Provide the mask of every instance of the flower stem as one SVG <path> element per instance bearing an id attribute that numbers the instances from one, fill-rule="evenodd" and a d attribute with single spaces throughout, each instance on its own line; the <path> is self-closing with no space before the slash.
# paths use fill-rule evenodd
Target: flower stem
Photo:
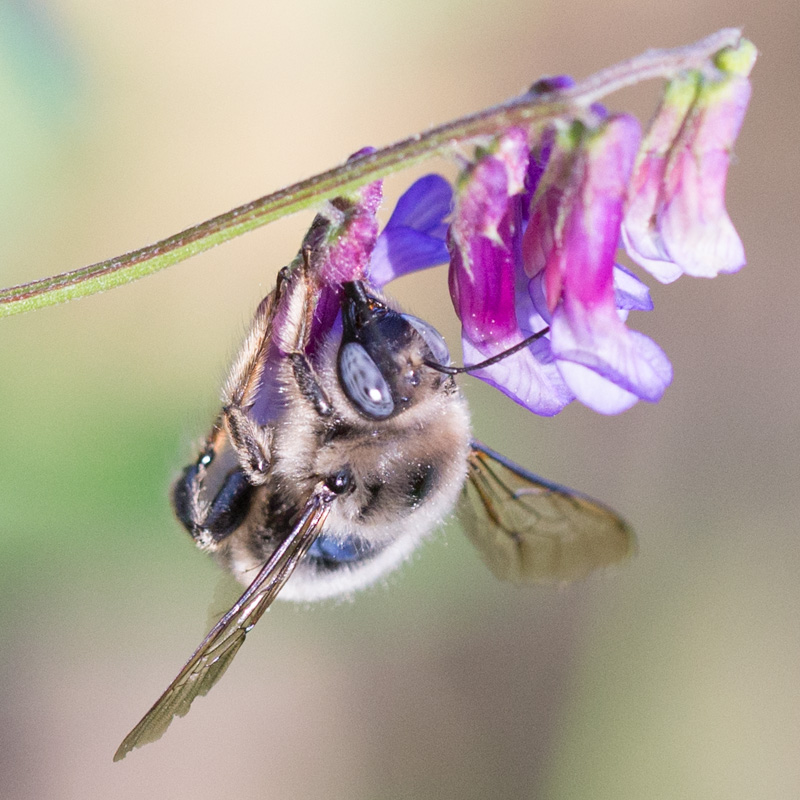
<path id="1" fill-rule="evenodd" d="M 304 209 L 437 155 L 446 155 L 466 142 L 519 124 L 532 129 L 556 118 L 578 116 L 592 103 L 622 88 L 647 79 L 671 77 L 683 70 L 700 67 L 722 48 L 736 46 L 740 40 L 739 29 L 724 29 L 692 45 L 668 50 L 652 50 L 601 71 L 567 90 L 546 94 L 529 93 L 500 105 L 440 126 L 382 149 L 350 160 L 335 168 L 258 199 L 141 249 L 89 266 L 0 291 L 0 318 L 92 294 L 127 283 L 164 268 L 279 218 Z"/>

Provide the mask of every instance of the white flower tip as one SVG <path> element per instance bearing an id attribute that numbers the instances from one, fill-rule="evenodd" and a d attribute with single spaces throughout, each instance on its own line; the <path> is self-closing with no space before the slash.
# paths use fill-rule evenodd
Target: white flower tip
<path id="1" fill-rule="evenodd" d="M 721 273 L 733 273 L 745 266 L 746 260 L 743 244 L 730 219 L 725 215 L 717 220 L 716 224 L 699 227 L 687 234 L 681 239 L 671 237 L 670 252 L 677 264 L 681 266 L 686 274 L 696 277 L 714 277 Z"/>

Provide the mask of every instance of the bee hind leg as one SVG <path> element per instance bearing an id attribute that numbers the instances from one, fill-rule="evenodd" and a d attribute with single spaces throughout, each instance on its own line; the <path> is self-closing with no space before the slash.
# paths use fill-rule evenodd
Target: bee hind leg
<path id="1" fill-rule="evenodd" d="M 208 486 L 207 457 L 203 454 L 196 463 L 188 466 L 173 486 L 172 501 L 176 515 L 201 549 L 214 550 L 218 544 L 241 525 L 248 512 L 255 487 L 250 482 L 242 469 L 237 467 L 226 473 L 210 501 L 206 499 Z"/>

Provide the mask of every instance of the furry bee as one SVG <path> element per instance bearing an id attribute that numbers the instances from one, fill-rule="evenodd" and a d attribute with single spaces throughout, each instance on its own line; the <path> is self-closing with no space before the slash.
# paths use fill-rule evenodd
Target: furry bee
<path id="1" fill-rule="evenodd" d="M 173 503 L 177 516 L 197 543 L 248 588 L 230 610 L 219 620 L 165 692 L 120 745 L 114 760 L 162 735 L 174 716 L 186 714 L 195 696 L 206 694 L 226 669 L 250 630 L 277 595 L 298 602 L 344 595 L 369 585 L 401 563 L 458 505 L 464 529 L 498 578 L 518 581 L 571 580 L 626 557 L 634 546 L 631 532 L 616 514 L 587 497 L 537 478 L 471 439 L 468 409 L 450 368 L 447 345 L 431 325 L 398 309 L 366 281 L 350 281 L 334 288 L 342 319 L 318 343 L 313 339 L 321 290 L 308 249 L 280 274 L 276 288 L 262 303 L 224 389 L 223 407 L 195 462 L 189 465 L 173 487 Z"/>

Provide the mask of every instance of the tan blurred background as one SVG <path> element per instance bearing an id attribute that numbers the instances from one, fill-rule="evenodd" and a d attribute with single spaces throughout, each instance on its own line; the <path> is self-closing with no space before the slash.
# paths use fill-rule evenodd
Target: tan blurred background
<path id="1" fill-rule="evenodd" d="M 396 576 L 351 604 L 273 608 L 220 685 L 160 741 L 112 766 L 115 746 L 159 694 L 202 637 L 218 576 L 170 517 L 167 488 L 216 410 L 218 387 L 252 311 L 296 249 L 310 215 L 293 217 L 129 287 L 0 323 L 0 798 L 276 797 L 287 798 L 795 798 L 800 796 L 800 608 L 798 348 L 798 109 L 800 8 L 796 1 L 700 3 L 409 0 L 405 3 L 115 0 L 2 0 L 0 13 L 0 285 L 10 285 L 121 254 L 330 166 L 367 143 L 381 145 L 515 95 L 542 74 L 569 72 L 579 77 L 648 48 L 685 44 L 724 26 L 741 25 L 761 50 L 753 99 L 730 178 L 729 208 L 747 248 L 749 266 L 737 276 L 654 288 L 656 311 L 631 321 L 657 339 L 673 360 L 676 377 L 663 402 L 608 419 L 574 406 L 552 421 L 534 418 L 492 391 L 467 381 L 478 436 L 531 469 L 600 497 L 626 514 L 638 531 L 641 553 L 629 566 L 560 592 L 496 584 L 454 526 Z M 396 295 L 454 339 L 457 332 L 441 272 L 400 282 Z M 660 88 L 653 83 L 619 100 L 647 117 Z M 386 195 L 396 197 L 412 176 L 390 180 Z"/>

